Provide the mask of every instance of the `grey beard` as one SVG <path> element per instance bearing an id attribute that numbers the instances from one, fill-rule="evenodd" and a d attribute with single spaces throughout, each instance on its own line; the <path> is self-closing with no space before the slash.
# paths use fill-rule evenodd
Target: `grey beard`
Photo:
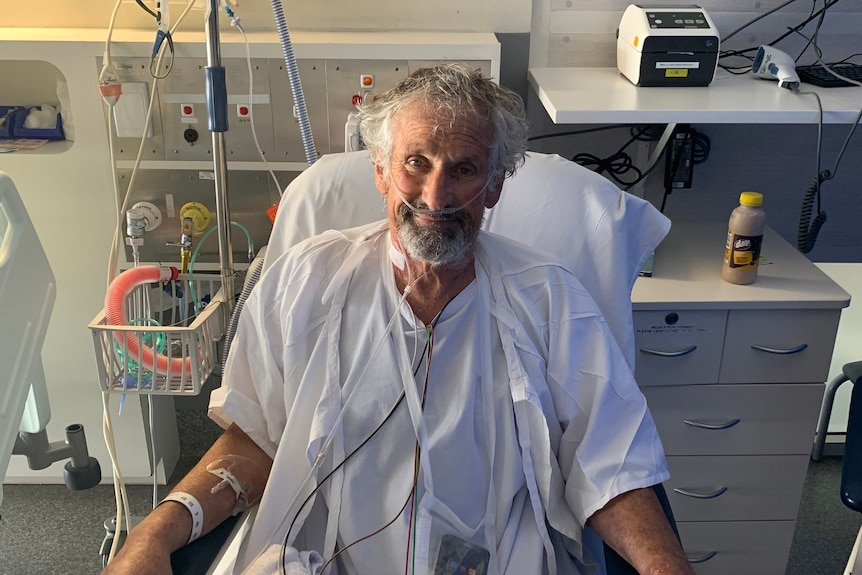
<path id="1" fill-rule="evenodd" d="M 444 266 L 462 261 L 467 254 L 471 253 L 475 240 L 475 233 L 473 233 L 473 223 L 465 211 L 460 211 L 448 217 L 457 221 L 460 225 L 453 229 L 449 227 L 442 229 L 417 224 L 414 215 L 407 206 L 402 205 L 399 209 L 397 234 L 400 244 L 411 258 L 428 263 L 435 267 Z"/>

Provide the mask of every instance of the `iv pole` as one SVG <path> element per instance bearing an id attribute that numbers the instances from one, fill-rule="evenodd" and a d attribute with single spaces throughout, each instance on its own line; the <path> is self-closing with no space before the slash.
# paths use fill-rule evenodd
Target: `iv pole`
<path id="1" fill-rule="evenodd" d="M 219 0 L 210 0 L 208 12 L 205 23 L 205 33 L 207 52 L 207 66 L 205 71 L 206 98 L 208 121 L 208 127 L 212 134 L 216 215 L 221 279 L 222 288 L 224 292 L 227 318 L 232 317 L 234 306 L 234 284 L 235 274 L 230 233 L 231 229 L 227 190 L 227 162 L 225 152 L 225 133 L 228 129 L 227 112 L 227 93 L 224 67 L 221 64 L 221 59 L 218 20 L 218 10 Z"/>

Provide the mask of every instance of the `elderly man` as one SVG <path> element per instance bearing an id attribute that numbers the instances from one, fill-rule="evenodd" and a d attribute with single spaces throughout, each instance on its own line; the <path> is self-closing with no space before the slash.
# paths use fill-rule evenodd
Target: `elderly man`
<path id="1" fill-rule="evenodd" d="M 168 573 L 170 552 L 260 499 L 260 507 L 241 565 L 254 573 L 282 573 L 285 560 L 307 571 L 351 575 L 466 572 L 519 575 L 587 573 L 594 563 L 582 548 L 582 527 L 589 524 L 642 574 L 693 574 L 649 486 L 668 478 L 662 448 L 642 394 L 594 302 L 566 269 L 530 248 L 479 230 L 484 212 L 499 200 L 504 180 L 524 162 L 527 128 L 521 99 L 463 65 L 445 65 L 418 71 L 363 109 L 362 134 L 374 163 L 376 183 L 386 203 L 388 219 L 368 226 L 309 238 L 272 262 L 245 305 L 227 363 L 224 384 L 211 398 L 211 413 L 227 431 L 169 497 L 131 532 L 123 549 L 104 573 Z"/>

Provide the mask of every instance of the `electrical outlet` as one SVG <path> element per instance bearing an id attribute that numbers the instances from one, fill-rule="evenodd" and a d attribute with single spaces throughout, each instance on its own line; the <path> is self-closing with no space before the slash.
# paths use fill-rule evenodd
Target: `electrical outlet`
<path id="1" fill-rule="evenodd" d="M 666 190 L 690 188 L 692 182 L 694 145 L 693 140 L 693 132 L 689 125 L 681 124 L 676 127 L 667 144 L 668 148 L 666 157 L 664 182 Z"/>

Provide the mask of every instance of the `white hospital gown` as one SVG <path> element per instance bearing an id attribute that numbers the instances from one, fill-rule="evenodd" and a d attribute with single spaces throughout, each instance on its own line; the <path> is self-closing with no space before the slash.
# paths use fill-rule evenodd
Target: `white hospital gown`
<path id="1" fill-rule="evenodd" d="M 621 353 L 593 301 L 569 272 L 532 249 L 481 231 L 476 251 L 476 280 L 449 303 L 435 326 L 427 396 L 418 433 L 409 405 L 400 405 L 371 441 L 326 482 L 300 514 L 290 538 L 299 549 L 316 549 L 325 558 L 397 516 L 412 487 L 414 446 L 419 432 L 425 466 L 415 501 L 441 501 L 491 546 L 493 573 L 578 573 L 582 561 L 581 532 L 585 519 L 619 493 L 664 481 L 668 476 L 660 441 L 644 400 Z M 421 396 L 426 379 L 425 332 L 405 303 L 400 306 L 390 261 L 388 223 L 380 222 L 345 232 L 329 232 L 295 246 L 271 265 L 246 302 L 228 362 L 224 386 L 212 394 L 211 414 L 222 426 L 234 421 L 275 460 L 252 532 L 245 563 L 271 542 L 282 540 L 299 505 L 323 477 L 377 428 L 398 400 L 406 379 Z M 409 527 L 409 507 L 391 527 L 339 555 L 340 575 L 403 571 Z M 322 466 L 312 474 L 312 464 L 332 431 L 332 442 Z"/>

